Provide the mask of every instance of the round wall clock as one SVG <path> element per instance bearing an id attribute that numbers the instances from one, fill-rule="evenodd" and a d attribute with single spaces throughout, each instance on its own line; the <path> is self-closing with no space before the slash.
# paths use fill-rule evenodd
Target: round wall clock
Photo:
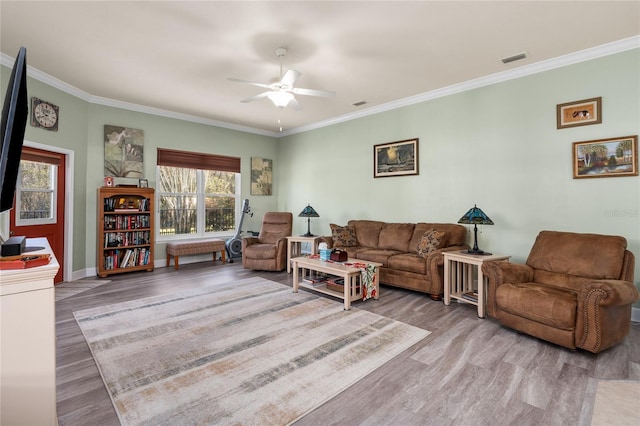
<path id="1" fill-rule="evenodd" d="M 31 125 L 34 127 L 42 128 L 47 130 L 56 131 L 58 130 L 59 114 L 59 107 L 51 103 L 32 96 L 31 113 Z"/>

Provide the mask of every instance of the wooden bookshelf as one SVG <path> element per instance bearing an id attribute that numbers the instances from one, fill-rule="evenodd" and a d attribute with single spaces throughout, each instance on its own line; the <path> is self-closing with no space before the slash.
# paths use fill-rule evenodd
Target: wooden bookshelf
<path id="1" fill-rule="evenodd" d="M 154 231 L 154 188 L 148 188 L 100 187 L 98 191 L 97 204 L 97 275 L 104 278 L 112 274 L 144 270 L 153 271 Z"/>

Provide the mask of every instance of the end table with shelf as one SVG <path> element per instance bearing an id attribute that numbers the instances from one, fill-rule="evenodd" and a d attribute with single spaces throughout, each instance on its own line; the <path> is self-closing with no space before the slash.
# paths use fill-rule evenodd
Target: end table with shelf
<path id="1" fill-rule="evenodd" d="M 314 255 L 318 253 L 319 236 L 287 236 L 287 273 L 291 273 L 291 259 L 302 256 L 302 243 L 310 244 L 310 254 Z"/>
<path id="2" fill-rule="evenodd" d="M 511 256 L 503 255 L 476 255 L 467 253 L 467 251 L 455 251 L 451 252 L 444 252 L 444 304 L 449 306 L 451 299 L 461 300 L 467 303 L 477 306 L 478 317 L 484 318 L 485 314 L 486 300 L 486 281 L 482 271 L 482 263 L 490 261 L 509 261 Z M 474 270 L 477 275 L 477 303 L 463 296 L 466 294 L 475 292 L 474 283 Z"/>

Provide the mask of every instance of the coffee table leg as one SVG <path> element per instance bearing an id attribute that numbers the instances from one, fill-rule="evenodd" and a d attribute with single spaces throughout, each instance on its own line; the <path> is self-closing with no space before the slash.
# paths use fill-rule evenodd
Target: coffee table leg
<path id="1" fill-rule="evenodd" d="M 345 274 L 344 279 L 343 293 L 344 301 L 344 309 L 346 310 L 350 310 L 351 298 L 351 294 L 350 296 L 352 285 L 355 285 L 352 281 L 352 276 L 349 274 Z"/>
<path id="2" fill-rule="evenodd" d="M 294 261 L 293 263 L 292 261 L 293 275 L 293 292 L 296 293 L 298 292 L 299 284 L 299 270 L 298 265 L 296 261 Z"/>

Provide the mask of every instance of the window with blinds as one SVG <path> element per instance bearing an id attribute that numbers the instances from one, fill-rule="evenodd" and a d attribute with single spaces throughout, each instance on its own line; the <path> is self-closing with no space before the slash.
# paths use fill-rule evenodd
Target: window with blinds
<path id="1" fill-rule="evenodd" d="M 240 158 L 166 149 L 157 149 L 157 198 L 159 207 L 158 238 L 206 236 L 235 232 L 237 212 L 240 208 Z"/>

